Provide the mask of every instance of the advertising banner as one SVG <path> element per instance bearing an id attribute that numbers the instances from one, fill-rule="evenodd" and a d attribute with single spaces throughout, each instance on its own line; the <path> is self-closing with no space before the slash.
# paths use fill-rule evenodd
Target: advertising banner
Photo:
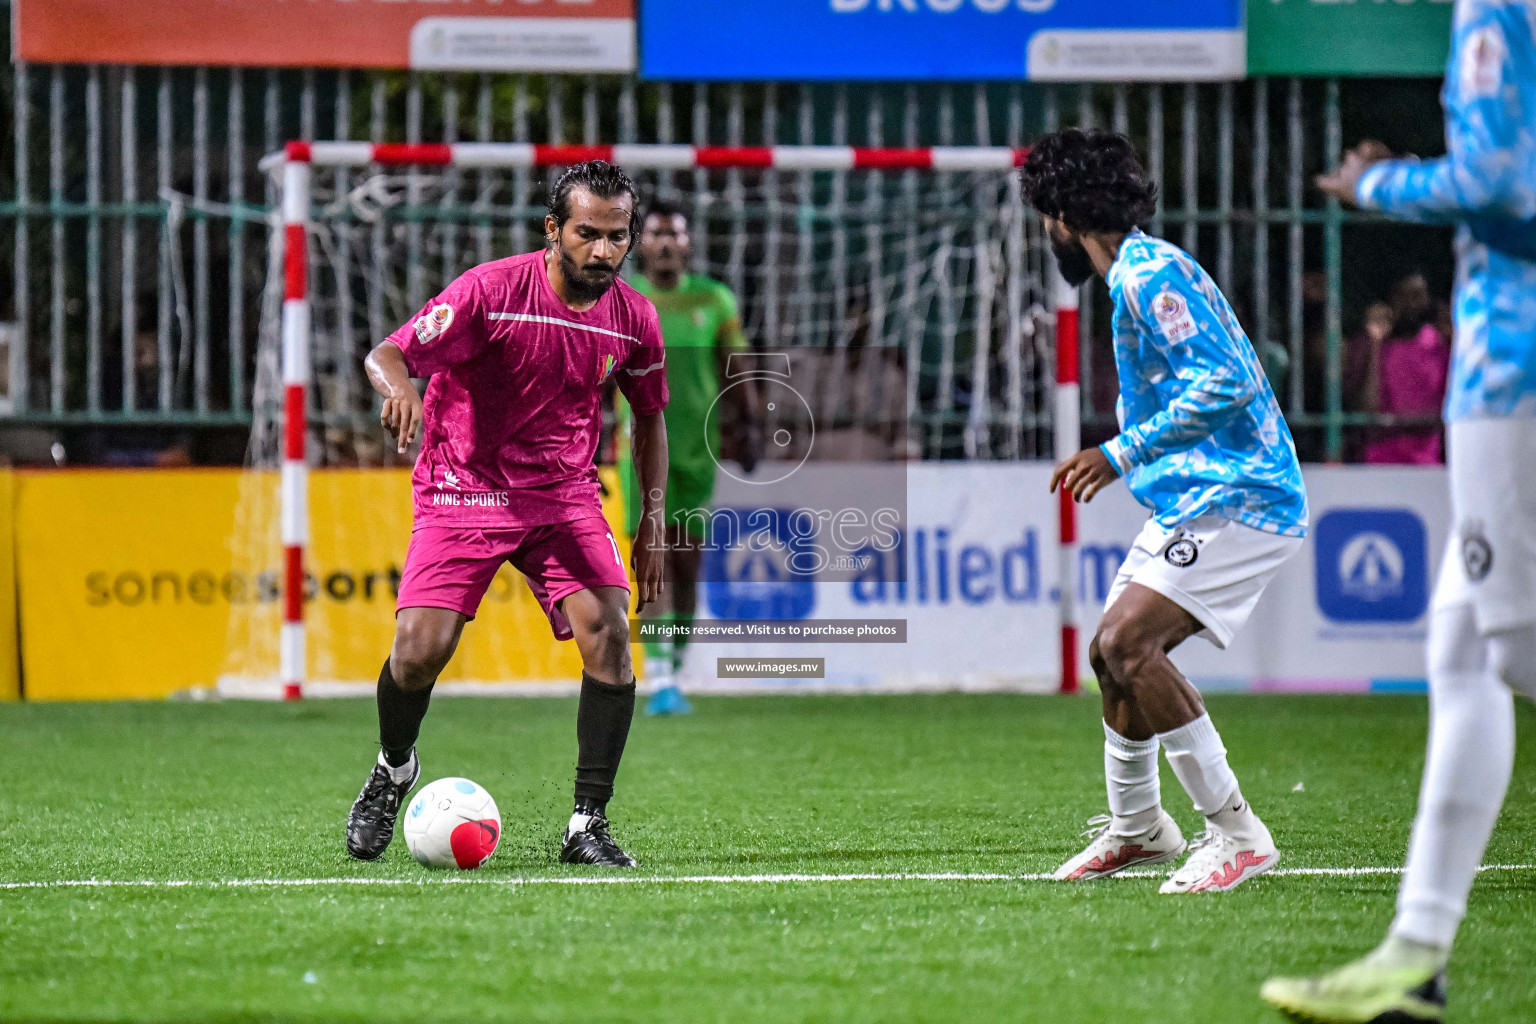
<path id="1" fill-rule="evenodd" d="M 19 631 L 17 621 L 16 597 L 17 593 L 14 544 L 10 542 L 13 531 L 15 473 L 8 467 L 0 468 L 0 700 L 14 700 L 20 696 Z"/>
<path id="2" fill-rule="evenodd" d="M 1251 75 L 1384 76 L 1440 77 L 1444 72 L 1448 58 L 1454 0 L 1348 0 L 1247 0 L 1248 70 Z"/>
<path id="3" fill-rule="evenodd" d="M 28 62 L 390 68 L 505 71 L 629 72 L 635 69 L 634 0 L 457 0 L 449 5 L 438 0 L 12 0 L 15 57 Z"/>
<path id="4" fill-rule="evenodd" d="M 795 522 L 783 516 L 763 516 L 760 488 L 721 473 L 716 506 L 748 526 L 720 549 L 707 548 L 699 602 L 701 624 L 720 626 L 721 636 L 690 645 L 681 680 L 687 688 L 728 691 L 793 690 L 1052 689 L 1057 670 L 1055 510 L 1045 463 L 910 465 L 901 530 L 889 538 L 831 530 L 782 536 L 750 524 Z M 242 488 L 275 488 L 275 480 L 231 470 L 25 472 L 15 474 L 15 535 L 25 693 L 31 699 L 153 698 L 275 674 L 279 608 L 276 566 L 255 569 L 241 551 L 260 543 L 236 512 L 250 503 Z M 1426 610 L 1449 523 L 1443 470 L 1422 468 L 1314 467 L 1307 471 L 1312 527 L 1307 544 L 1282 570 L 1231 647 L 1223 652 L 1197 638 L 1175 652 L 1175 660 L 1203 689 L 1385 691 L 1421 688 Z M 311 477 L 313 524 L 306 607 L 315 693 L 368 693 L 392 638 L 394 600 L 411 523 L 407 471 L 331 470 Z M 581 672 L 574 644 L 554 642 L 548 624 L 520 576 L 504 567 L 445 673 L 442 692 L 548 692 L 571 687 Z M 1080 672 L 1087 679 L 1086 644 L 1120 563 L 1147 515 L 1118 485 L 1082 508 L 1075 580 L 1083 630 Z M 804 493 L 836 493 L 868 466 L 813 462 L 802 467 Z M 786 570 L 785 561 L 815 553 L 825 572 Z M 774 657 L 787 662 L 768 672 L 754 667 Z M 629 547 L 621 529 L 614 529 L 626 561 Z M 10 685 L 0 663 L 0 696 Z"/>
<path id="5" fill-rule="evenodd" d="M 729 691 L 761 689 L 1052 689 L 1056 684 L 1058 636 L 1054 497 L 1048 494 L 1048 464 L 914 464 L 908 475 L 908 532 L 895 552 L 855 551 L 866 567 L 849 582 L 816 582 L 778 571 L 767 559 L 726 553 L 737 570 L 710 578 L 699 601 L 702 615 L 738 621 L 770 607 L 783 620 L 847 622 L 905 620 L 905 643 L 706 643 L 690 647 L 684 683 Z M 1311 505 L 1312 535 L 1267 591 L 1246 628 L 1225 652 L 1198 638 L 1183 645 L 1173 658 L 1204 689 L 1366 691 L 1421 687 L 1428 596 L 1448 526 L 1444 473 L 1436 468 L 1312 467 L 1306 473 Z M 1083 638 L 1080 675 L 1090 677 L 1085 650 L 1117 569 L 1148 514 L 1116 485 L 1080 509 L 1080 548 L 1075 577 Z M 818 674 L 801 682 L 776 672 L 749 679 L 739 664 L 720 666 L 719 659 L 819 659 Z M 752 502 L 751 489 L 722 477 L 717 498 L 723 504 Z M 843 472 L 836 467 L 806 466 L 802 473 Z M 892 559 L 903 558 L 907 570 L 902 580 Z"/>
<path id="6" fill-rule="evenodd" d="M 1184 0 L 1178 3 L 1127 3 L 1119 0 L 646 0 L 641 25 L 642 76 L 662 80 L 1101 80 L 1209 80 L 1242 78 L 1246 71 L 1242 0 Z"/>
<path id="7" fill-rule="evenodd" d="M 249 488 L 277 489 L 275 475 L 208 470 L 35 472 L 16 474 L 16 532 L 26 697 L 30 699 L 99 699 L 160 697 L 217 684 L 225 676 L 242 682 L 275 677 L 281 608 L 278 590 L 280 548 L 260 543 L 264 525 L 242 523 L 236 511 L 250 506 Z M 309 678 L 370 688 L 392 643 L 394 603 L 411 529 L 410 480 L 408 470 L 326 470 L 311 474 L 312 543 L 309 551 L 306 614 L 311 642 Z M 504 566 L 442 679 L 446 685 L 478 681 L 576 684 L 582 668 L 573 644 L 555 642 L 545 616 L 519 574 Z M 253 565 L 246 553 L 252 546 L 273 552 L 270 565 Z"/>
<path id="8" fill-rule="evenodd" d="M 21 602 L 22 656 L 28 699 L 97 699 L 165 696 L 180 689 L 213 683 L 222 661 L 230 602 L 244 599 L 229 575 L 229 534 L 237 492 L 238 472 L 188 471 L 17 473 L 15 545 Z"/>

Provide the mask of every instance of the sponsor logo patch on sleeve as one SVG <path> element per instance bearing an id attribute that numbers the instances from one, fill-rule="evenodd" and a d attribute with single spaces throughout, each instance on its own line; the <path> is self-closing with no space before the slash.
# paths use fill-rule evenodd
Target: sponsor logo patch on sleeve
<path id="1" fill-rule="evenodd" d="M 451 305 L 444 303 L 433 307 L 414 322 L 414 332 L 419 344 L 427 345 L 442 335 L 454 320 L 454 310 Z"/>
<path id="2" fill-rule="evenodd" d="M 1187 303 L 1183 297 L 1170 289 L 1165 288 L 1152 300 L 1151 307 L 1160 330 L 1170 343 L 1177 343 L 1194 336 L 1199 331 L 1189 312 Z"/>
<path id="3" fill-rule="evenodd" d="M 1459 68 L 1460 90 L 1463 96 L 1469 98 L 1491 97 L 1497 94 L 1501 84 L 1506 53 L 1506 43 L 1498 26 L 1490 25 L 1474 31 L 1467 39 Z"/>

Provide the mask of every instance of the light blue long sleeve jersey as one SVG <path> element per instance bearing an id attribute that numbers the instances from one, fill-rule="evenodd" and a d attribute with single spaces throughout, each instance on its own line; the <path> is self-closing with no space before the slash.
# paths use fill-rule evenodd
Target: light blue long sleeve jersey
<path id="1" fill-rule="evenodd" d="M 1289 536 L 1305 536 L 1308 519 L 1307 497 L 1293 439 L 1251 343 L 1212 278 L 1186 253 L 1172 243 L 1135 231 L 1124 240 L 1107 276 L 1114 307 L 1114 346 L 1120 389 L 1117 410 L 1122 432 L 1100 447 L 1124 476 L 1133 495 L 1162 525 L 1173 526 L 1202 515 L 1215 514 L 1264 531 Z"/>
<path id="2" fill-rule="evenodd" d="M 1531 0 L 1459 0 L 1455 8 L 1452 50 L 1441 98 L 1446 112 L 1447 156 L 1432 160 L 1391 160 L 1371 166 L 1357 186 L 1358 205 L 1401 219 L 1429 223 L 1458 223 L 1454 358 L 1444 414 L 1448 420 L 1536 416 L 1536 3 Z"/>

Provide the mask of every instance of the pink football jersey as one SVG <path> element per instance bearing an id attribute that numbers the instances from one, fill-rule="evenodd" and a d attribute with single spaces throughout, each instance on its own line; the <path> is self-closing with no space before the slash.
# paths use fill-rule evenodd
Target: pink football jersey
<path id="1" fill-rule="evenodd" d="M 668 401 L 663 344 L 656 307 L 620 280 L 590 310 L 578 313 L 559 300 L 548 279 L 543 250 L 485 264 L 466 272 L 388 339 L 401 349 L 412 377 L 431 377 L 424 399 L 425 417 L 421 450 L 414 469 L 415 525 L 525 527 L 601 515 L 594 456 L 601 428 L 600 393 L 611 374 L 637 414 L 660 414 Z"/>

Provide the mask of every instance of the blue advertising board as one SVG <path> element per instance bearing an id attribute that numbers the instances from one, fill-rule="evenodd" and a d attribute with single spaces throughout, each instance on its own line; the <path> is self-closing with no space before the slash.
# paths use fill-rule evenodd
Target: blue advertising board
<path id="1" fill-rule="evenodd" d="M 1325 617 L 1335 623 L 1414 623 L 1426 612 L 1429 594 L 1428 534 L 1423 520 L 1412 509 L 1335 508 L 1328 511 L 1314 524 L 1313 537 L 1317 604 Z"/>
<path id="2" fill-rule="evenodd" d="M 1247 67 L 1243 0 L 772 0 L 643 0 L 639 9 L 642 77 L 660 80 L 774 80 L 778 81 L 931 80 L 1209 80 L 1242 78 Z"/>

